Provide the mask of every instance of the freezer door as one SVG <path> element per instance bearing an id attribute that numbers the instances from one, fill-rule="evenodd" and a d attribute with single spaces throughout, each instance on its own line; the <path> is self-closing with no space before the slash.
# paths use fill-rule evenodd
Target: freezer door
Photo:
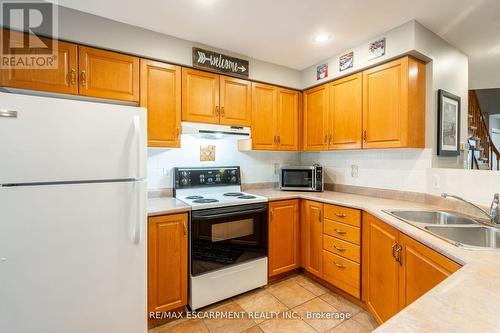
<path id="1" fill-rule="evenodd" d="M 0 92 L 0 184 L 13 183 L 27 183 L 116 179 L 144 179 L 146 175 L 146 112 L 144 108 L 46 97 L 42 97 Z"/>
<path id="2" fill-rule="evenodd" d="M 61 332 L 82 333 L 147 333 L 147 289 L 146 274 L 147 270 L 146 233 L 146 187 L 144 182 L 111 183 L 12 187 L 0 187 L 0 332 L 25 333 L 57 333 Z"/>

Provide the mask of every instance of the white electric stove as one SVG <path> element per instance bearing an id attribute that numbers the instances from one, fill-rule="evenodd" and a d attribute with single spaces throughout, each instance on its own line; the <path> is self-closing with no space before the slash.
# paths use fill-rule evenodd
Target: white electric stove
<path id="1" fill-rule="evenodd" d="M 241 191 L 240 167 L 174 168 L 174 196 L 191 206 L 189 233 L 189 266 L 190 270 L 189 305 L 194 310 L 262 286 L 267 284 L 268 218 L 268 200 L 264 197 L 246 193 Z"/>

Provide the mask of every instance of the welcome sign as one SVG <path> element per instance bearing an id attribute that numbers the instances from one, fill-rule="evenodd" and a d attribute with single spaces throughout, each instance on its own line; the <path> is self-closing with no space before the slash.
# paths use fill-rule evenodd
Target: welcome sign
<path id="1" fill-rule="evenodd" d="M 196 67 L 218 72 L 223 74 L 238 75 L 236 76 L 249 77 L 249 61 L 229 56 L 219 53 L 195 47 L 193 47 L 192 52 L 192 56 L 193 66 Z"/>

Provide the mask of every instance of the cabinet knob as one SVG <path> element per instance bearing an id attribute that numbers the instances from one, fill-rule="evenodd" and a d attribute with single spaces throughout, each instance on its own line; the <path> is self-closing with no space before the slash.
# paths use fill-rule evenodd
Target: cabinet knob
<path id="1" fill-rule="evenodd" d="M 363 141 L 366 142 L 367 136 L 367 131 L 365 130 L 363 130 Z"/>
<path id="2" fill-rule="evenodd" d="M 221 116 L 224 117 L 225 115 L 224 106 L 222 106 L 221 109 Z"/>
<path id="3" fill-rule="evenodd" d="M 335 216 L 342 218 L 346 218 L 344 217 L 348 216 L 344 213 L 335 213 Z"/>
<path id="4" fill-rule="evenodd" d="M 335 232 L 341 235 L 347 234 L 347 232 L 343 230 L 335 229 L 334 230 Z"/>
<path id="5" fill-rule="evenodd" d="M 216 106 L 215 109 L 215 114 L 218 118 L 219 114 L 219 106 Z"/>

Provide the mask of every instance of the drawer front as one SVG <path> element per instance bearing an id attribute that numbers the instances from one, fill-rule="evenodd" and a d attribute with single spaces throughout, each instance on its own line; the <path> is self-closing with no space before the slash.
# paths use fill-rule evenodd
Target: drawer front
<path id="1" fill-rule="evenodd" d="M 327 218 L 335 221 L 354 226 L 359 227 L 361 226 L 361 213 L 359 210 L 340 206 L 332 205 L 324 205 L 324 212 L 325 218 Z"/>
<path id="2" fill-rule="evenodd" d="M 323 246 L 324 250 L 326 250 L 351 260 L 357 263 L 360 263 L 360 245 L 355 245 L 350 243 L 328 235 L 323 235 Z"/>
<path id="3" fill-rule="evenodd" d="M 346 241 L 355 244 L 360 245 L 360 228 L 345 224 L 341 223 L 332 220 L 324 219 L 324 233 Z"/>
<path id="4" fill-rule="evenodd" d="M 346 259 L 324 250 L 323 253 L 323 279 L 350 294 L 358 298 L 360 297 L 360 265 L 350 260 Z"/>

